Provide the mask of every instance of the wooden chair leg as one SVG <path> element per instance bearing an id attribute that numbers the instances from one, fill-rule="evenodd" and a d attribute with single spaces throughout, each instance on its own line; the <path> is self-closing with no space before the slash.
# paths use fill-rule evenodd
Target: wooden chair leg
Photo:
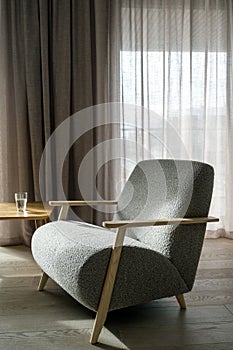
<path id="1" fill-rule="evenodd" d="M 47 283 L 49 277 L 44 271 L 43 273 L 40 280 L 38 287 L 38 291 L 43 291 L 46 283 Z"/>
<path id="2" fill-rule="evenodd" d="M 100 333 L 104 325 L 108 312 L 112 294 L 115 282 L 117 272 L 120 260 L 122 248 L 123 238 L 124 240 L 125 228 L 119 228 L 115 244 L 113 247 L 110 259 L 106 276 L 98 308 L 90 340 L 91 344 L 97 343 Z"/>
<path id="3" fill-rule="evenodd" d="M 178 295 L 177 294 L 176 298 L 179 304 L 181 309 L 186 309 L 186 305 L 184 297 L 184 295 L 182 294 Z"/>
<path id="4" fill-rule="evenodd" d="M 107 315 L 108 311 L 108 307 L 105 311 L 103 308 L 100 312 L 98 309 L 96 316 L 93 327 L 91 336 L 90 341 L 91 344 L 96 344 L 98 340 L 100 333 L 103 327 L 106 320 Z"/>

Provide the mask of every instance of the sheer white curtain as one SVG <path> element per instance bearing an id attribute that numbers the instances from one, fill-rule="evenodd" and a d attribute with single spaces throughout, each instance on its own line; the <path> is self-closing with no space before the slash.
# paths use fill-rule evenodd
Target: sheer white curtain
<path id="1" fill-rule="evenodd" d="M 224 236 L 233 238 L 233 160 L 232 61 L 233 21 L 231 0 L 162 0 L 122 0 L 120 20 L 121 35 L 120 68 L 121 101 L 125 103 L 140 105 L 150 109 L 144 113 L 135 115 L 133 123 L 129 123 L 122 117 L 122 137 L 126 140 L 135 141 L 135 145 L 141 144 L 152 152 L 154 156 L 162 158 L 176 157 L 203 161 L 213 165 L 215 172 L 215 184 L 211 210 L 211 214 L 220 217 L 220 223 L 208 226 L 208 237 L 215 237 Z M 125 147 L 125 157 L 137 161 L 147 157 L 136 145 L 135 149 Z M 176 131 L 184 147 L 173 141 L 170 132 L 171 127 Z"/>

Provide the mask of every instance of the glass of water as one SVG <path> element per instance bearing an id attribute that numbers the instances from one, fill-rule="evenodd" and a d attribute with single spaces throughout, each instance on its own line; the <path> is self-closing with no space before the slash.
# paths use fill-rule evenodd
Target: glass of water
<path id="1" fill-rule="evenodd" d="M 17 211 L 21 212 L 25 212 L 26 211 L 26 207 L 28 194 L 27 192 L 17 192 L 16 194 L 15 192 L 15 197 L 16 207 Z"/>

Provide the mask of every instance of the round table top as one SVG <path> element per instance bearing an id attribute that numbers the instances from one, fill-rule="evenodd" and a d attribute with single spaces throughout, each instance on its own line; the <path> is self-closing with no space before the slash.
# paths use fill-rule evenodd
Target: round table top
<path id="1" fill-rule="evenodd" d="M 49 219 L 49 215 L 51 214 L 53 208 L 49 207 L 49 205 L 45 203 L 45 204 L 41 202 L 32 202 L 27 203 L 26 212 L 19 212 L 17 211 L 15 202 L 0 202 L 0 220 L 44 220 Z"/>

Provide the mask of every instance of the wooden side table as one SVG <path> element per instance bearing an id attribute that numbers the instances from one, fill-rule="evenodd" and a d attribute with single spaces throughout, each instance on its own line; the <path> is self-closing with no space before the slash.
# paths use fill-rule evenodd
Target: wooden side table
<path id="1" fill-rule="evenodd" d="M 45 208 L 42 202 L 32 202 L 27 203 L 27 208 L 26 212 L 19 212 L 17 211 L 15 202 L 0 202 L 0 220 L 34 220 L 35 222 L 36 228 L 48 222 L 49 222 L 49 217 L 52 211 L 52 209 L 48 204 Z"/>

